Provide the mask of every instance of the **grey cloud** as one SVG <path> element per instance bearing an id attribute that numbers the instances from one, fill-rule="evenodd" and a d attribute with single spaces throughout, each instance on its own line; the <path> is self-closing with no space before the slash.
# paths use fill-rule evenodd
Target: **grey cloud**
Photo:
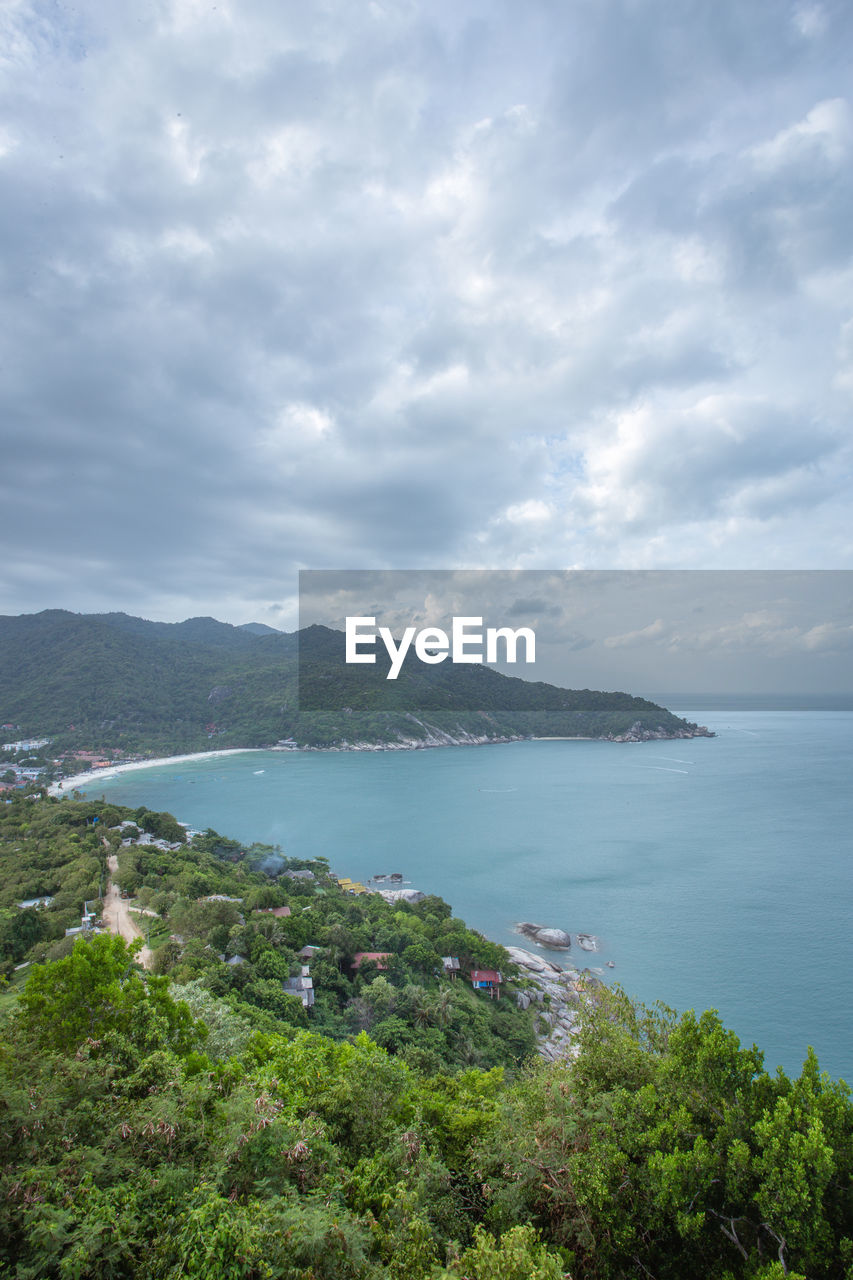
<path id="1" fill-rule="evenodd" d="M 561 617 L 563 612 L 562 607 L 554 602 L 550 602 L 544 599 L 530 598 L 520 598 L 511 602 L 506 610 L 507 616 L 511 618 L 519 617 L 542 616 L 557 618 Z"/>
<path id="2" fill-rule="evenodd" d="M 815 505 L 827 496 L 827 487 L 809 470 L 819 464 L 830 466 L 844 444 L 840 434 L 777 405 L 757 403 L 723 396 L 655 416 L 643 411 L 623 415 L 611 441 L 589 446 L 588 456 L 591 498 L 601 513 L 647 528 L 657 520 L 660 506 L 683 519 L 703 519 L 733 508 L 767 516 L 789 510 L 794 493 L 800 506 Z"/>
<path id="3" fill-rule="evenodd" d="M 841 274 L 850 255 L 849 9 L 831 5 L 809 26 L 775 4 L 582 5 L 484 3 L 287 6 L 251 0 L 234 12 L 167 1 L 143 13 L 84 1 L 71 12 L 25 0 L 5 13 L 7 60 L 0 142 L 0 318 L 0 419 L 3 423 L 3 610 L 59 605 L 216 613 L 218 599 L 241 621 L 277 601 L 289 610 L 299 564 L 543 564 L 756 562 L 787 554 L 782 519 L 798 563 L 848 562 L 849 457 L 842 446 L 850 399 L 839 374 L 839 336 L 851 313 Z M 704 407 L 725 400 L 730 428 Z"/>

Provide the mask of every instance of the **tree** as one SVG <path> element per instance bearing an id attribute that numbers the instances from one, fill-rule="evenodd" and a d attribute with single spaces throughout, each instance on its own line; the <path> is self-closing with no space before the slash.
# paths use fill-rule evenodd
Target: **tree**
<path id="1" fill-rule="evenodd" d="M 539 1242 L 537 1232 L 530 1225 L 517 1225 L 511 1229 L 498 1241 L 481 1227 L 476 1227 L 474 1244 L 464 1254 L 457 1265 L 443 1273 L 443 1280 L 464 1276 L 468 1280 L 563 1280 L 569 1274 L 564 1271 L 562 1259 Z"/>
<path id="2" fill-rule="evenodd" d="M 677 1015 L 661 1006 L 649 1011 L 635 1006 L 618 990 L 603 992 L 582 1014 L 578 1061 L 537 1067 L 518 1085 L 498 1148 L 501 1172 L 492 1210 L 496 1225 L 511 1225 L 522 1213 L 537 1220 L 552 1241 L 570 1250 L 582 1275 L 607 1280 L 629 1274 L 652 1274 L 660 1280 L 680 1280 L 685 1275 L 757 1275 L 774 1260 L 787 1272 L 843 1277 L 853 1255 L 853 1154 L 853 1113 L 847 1087 L 820 1074 L 811 1054 L 798 1081 L 765 1073 L 758 1049 L 744 1048 L 713 1012 Z M 509 1184 L 502 1171 L 514 1170 Z"/>
<path id="3" fill-rule="evenodd" d="M 184 1054 L 203 1039 L 206 1031 L 202 1023 L 195 1023 L 187 1005 L 176 1003 L 168 993 L 168 979 L 142 973 L 134 961 L 142 942 L 137 941 L 129 947 L 120 936 L 101 934 L 90 939 L 78 939 L 70 955 L 48 965 L 36 965 L 18 1002 L 17 1027 L 22 1036 L 41 1049 L 70 1053 L 84 1043 L 119 1036 L 145 1052 L 162 1047 Z"/>
<path id="4" fill-rule="evenodd" d="M 429 977 L 434 976 L 440 969 L 441 961 L 439 956 L 432 944 L 425 940 L 421 940 L 406 947 L 402 956 L 403 962 L 417 973 Z"/>
<path id="5" fill-rule="evenodd" d="M 7 958 L 15 962 L 19 962 L 30 948 L 49 934 L 49 926 L 39 911 L 34 908 L 16 909 L 0 915 L 0 958 Z"/>

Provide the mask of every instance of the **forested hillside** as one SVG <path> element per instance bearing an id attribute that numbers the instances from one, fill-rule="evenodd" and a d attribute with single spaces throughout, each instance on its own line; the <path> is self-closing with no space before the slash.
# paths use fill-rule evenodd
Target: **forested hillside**
<path id="1" fill-rule="evenodd" d="M 488 668 L 450 665 L 404 670 L 395 682 L 385 680 L 387 662 L 371 667 L 345 667 L 341 636 L 320 626 L 289 634 L 232 626 L 205 617 L 176 624 L 154 623 L 120 614 L 77 615 L 59 610 L 0 619 L 0 723 L 13 724 L 12 737 L 51 736 L 55 750 L 86 748 L 165 753 L 234 746 L 268 746 L 290 738 L 300 745 L 327 746 L 343 743 L 424 742 L 448 736 L 484 739 L 532 735 L 620 736 L 632 730 L 678 736 L 692 732 L 686 722 L 649 702 L 620 692 L 572 691 L 507 677 Z"/>
<path id="2" fill-rule="evenodd" d="M 86 900 L 97 904 L 106 881 L 106 854 L 118 852 L 117 884 L 132 900 L 133 917 L 148 935 L 156 971 L 192 988 L 193 1003 L 215 997 L 251 1025 L 278 1032 L 289 1026 L 309 1026 L 340 1039 L 367 1029 L 378 1043 L 419 1066 L 439 1070 L 460 1061 L 483 1066 L 517 1066 L 534 1048 L 533 1016 L 517 1007 L 510 987 L 506 998 L 495 1001 L 476 995 L 465 981 L 441 981 L 442 956 L 452 954 L 468 969 L 512 970 L 506 950 L 469 929 L 440 898 L 391 902 L 376 894 L 345 892 L 323 862 L 286 858 L 268 845 L 246 847 L 211 830 L 189 842 L 172 816 L 93 801 L 19 799 L 0 808 L 0 972 L 11 978 L 22 961 L 56 960 L 68 956 L 76 938 L 65 930 L 79 925 Z M 299 981 L 303 968 L 311 972 L 311 1006 L 304 1008 Z M 22 908 L 18 904 L 36 899 L 40 904 Z"/>
<path id="3" fill-rule="evenodd" d="M 515 1007 L 507 953 L 466 927 L 439 898 L 409 904 L 344 892 L 321 860 L 307 863 L 209 831 L 185 844 L 172 816 L 90 802 L 17 798 L 0 807 L 0 852 L 3 858 L 2 945 L 6 958 L 0 1051 L 0 1274 L 19 1277 L 244 1280 L 622 1280 L 639 1276 L 717 1280 L 847 1280 L 853 1265 L 853 1109 L 846 1084 L 828 1079 L 811 1056 L 798 1079 L 765 1072 L 759 1050 L 742 1048 L 714 1015 L 638 1009 L 619 992 L 592 985 L 579 996 L 577 1057 L 548 1064 L 536 1057 L 531 1012 Z M 118 849 L 120 883 L 150 915 L 154 970 L 144 971 L 123 939 L 104 933 L 66 939 L 65 922 L 103 877 L 105 856 Z M 441 967 L 446 947 L 469 965 L 501 964 L 507 983 L 501 1000 L 493 1001 Z M 285 987 L 308 957 L 317 998 L 308 1008 Z M 17 896 L 53 901 L 21 910 Z M 356 966 L 363 950 L 385 953 Z"/>

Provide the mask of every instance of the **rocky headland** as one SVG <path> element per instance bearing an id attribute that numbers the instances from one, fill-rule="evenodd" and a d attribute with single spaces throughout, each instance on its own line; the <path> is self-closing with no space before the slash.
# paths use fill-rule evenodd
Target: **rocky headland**
<path id="1" fill-rule="evenodd" d="M 576 1031 L 580 1004 L 594 998 L 595 990 L 602 985 L 594 974 L 573 968 L 565 969 L 555 963 L 522 948 L 507 947 L 508 953 L 521 972 L 517 981 L 516 1001 L 520 1008 L 527 1009 L 534 1005 L 538 1006 L 533 1024 L 537 1033 L 539 1054 L 548 1061 L 577 1055 Z"/>
<path id="2" fill-rule="evenodd" d="M 682 729 L 666 729 L 662 728 L 652 729 L 643 728 L 638 720 L 624 734 L 606 734 L 606 740 L 614 742 L 643 742 L 657 740 L 691 739 L 698 737 L 713 737 L 717 735 L 705 726 L 690 725 Z"/>

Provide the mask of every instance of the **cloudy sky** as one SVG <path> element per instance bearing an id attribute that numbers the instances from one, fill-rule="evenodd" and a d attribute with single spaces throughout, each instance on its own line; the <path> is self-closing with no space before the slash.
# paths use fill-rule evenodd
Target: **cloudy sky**
<path id="1" fill-rule="evenodd" d="M 853 568 L 850 508 L 853 383 L 853 108 L 850 99 L 853 11 L 847 0 L 795 4 L 782 0 L 298 0 L 146 0 L 132 5 L 6 0 L 0 11 L 0 309 L 0 612 L 121 610 L 170 621 L 197 614 L 293 627 L 298 568 Z"/>
<path id="2" fill-rule="evenodd" d="M 507 674 L 577 688 L 625 689 L 646 695 L 688 693 L 853 694 L 853 570 L 645 570 L 613 571 L 309 571 L 300 573 L 300 626 L 318 622 L 344 632 L 347 617 L 375 618 L 358 626 L 358 633 L 375 635 L 385 625 L 399 641 L 407 628 L 439 627 L 451 636 L 454 616 L 481 620 L 466 627 L 469 635 L 481 635 L 487 627 L 529 628 L 535 635 L 533 664 L 526 643 L 519 641 L 515 664 L 496 663 Z M 361 645 L 359 653 L 386 655 L 384 640 Z M 411 646 L 402 660 L 407 668 L 417 667 L 417 657 Z M 483 640 L 468 645 L 467 653 L 483 653 Z"/>

